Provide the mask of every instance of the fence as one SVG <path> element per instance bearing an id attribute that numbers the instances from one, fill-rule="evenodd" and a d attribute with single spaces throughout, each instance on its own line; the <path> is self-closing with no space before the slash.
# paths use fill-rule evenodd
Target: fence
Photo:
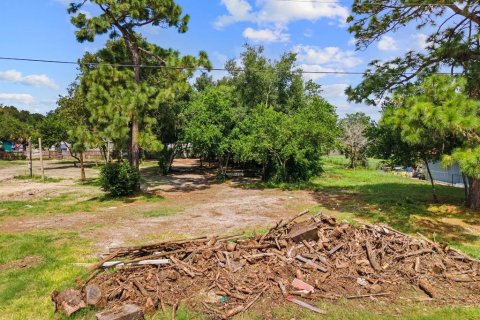
<path id="1" fill-rule="evenodd" d="M 43 150 L 42 155 L 43 159 L 50 160 L 73 160 L 75 159 L 68 150 L 64 150 L 60 151 L 56 150 L 53 151 L 49 150 Z M 30 150 L 27 149 L 26 151 L 0 151 L 0 160 L 22 160 L 30 158 Z M 100 150 L 96 150 L 88 150 L 84 152 L 84 160 L 103 160 L 104 156 Z M 40 152 L 37 148 L 32 151 L 32 159 L 36 160 L 40 159 Z"/>
<path id="2" fill-rule="evenodd" d="M 0 159 L 3 160 L 21 160 L 26 159 L 24 152 L 20 151 L 0 151 Z"/>

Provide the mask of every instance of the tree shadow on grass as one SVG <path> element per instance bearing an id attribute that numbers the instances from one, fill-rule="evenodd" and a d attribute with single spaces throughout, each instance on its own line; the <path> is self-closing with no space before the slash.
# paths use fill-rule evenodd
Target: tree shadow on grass
<path id="1" fill-rule="evenodd" d="M 377 183 L 373 182 L 361 185 L 339 187 L 335 186 L 321 187 L 315 189 L 313 193 L 319 204 L 333 210 L 350 212 L 356 216 L 363 218 L 375 223 L 385 223 L 398 230 L 410 233 L 421 232 L 429 235 L 435 233 L 440 234 L 446 240 L 465 242 L 470 242 L 480 239 L 478 235 L 473 233 L 462 226 L 440 221 L 443 218 L 453 218 L 474 226 L 480 226 L 480 212 L 467 209 L 463 206 L 463 189 L 444 186 L 437 186 L 438 203 L 433 202 L 431 188 L 428 184 L 412 183 Z"/>

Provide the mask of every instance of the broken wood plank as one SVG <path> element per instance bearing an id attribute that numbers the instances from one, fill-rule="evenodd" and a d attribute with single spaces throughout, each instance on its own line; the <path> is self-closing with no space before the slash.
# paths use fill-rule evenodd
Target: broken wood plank
<path id="1" fill-rule="evenodd" d="M 436 289 L 431 285 L 429 281 L 425 279 L 420 279 L 418 282 L 419 287 L 428 295 L 432 298 L 435 298 L 437 295 Z"/>
<path id="2" fill-rule="evenodd" d="M 97 320 L 140 320 L 144 319 L 144 316 L 142 310 L 138 305 L 132 304 L 127 304 L 122 306 L 97 313 L 96 316 Z"/>
<path id="3" fill-rule="evenodd" d="M 398 260 L 414 256 L 421 255 L 428 253 L 433 253 L 434 251 L 430 249 L 421 249 L 419 250 L 410 252 L 400 256 L 396 258 Z"/>
<path id="4" fill-rule="evenodd" d="M 341 243 L 337 245 L 327 252 L 327 253 L 330 257 L 332 255 L 341 248 L 343 247 L 343 243 Z"/>
<path id="5" fill-rule="evenodd" d="M 348 296 L 345 298 L 350 299 L 367 298 L 369 297 L 384 296 L 392 294 L 389 292 L 384 292 L 382 293 L 375 293 L 359 295 L 352 296 Z"/>
<path id="6" fill-rule="evenodd" d="M 318 308 L 305 302 L 295 298 L 292 296 L 287 296 L 287 300 L 296 304 L 307 309 L 316 313 L 322 314 L 326 314 L 326 312 L 325 311 Z"/>
<path id="7" fill-rule="evenodd" d="M 195 277 L 195 273 L 191 271 L 188 267 L 183 264 L 183 263 L 172 256 L 171 255 L 170 259 L 178 268 L 182 270 L 191 277 Z"/>
<path id="8" fill-rule="evenodd" d="M 81 292 L 79 290 L 71 289 L 67 289 L 61 292 L 53 291 L 51 295 L 52 300 L 55 306 L 55 311 L 60 310 L 64 312 L 68 316 L 70 316 L 77 311 L 87 306 L 83 300 Z"/>
<path id="9" fill-rule="evenodd" d="M 306 264 L 319 270 L 319 271 L 326 272 L 328 271 L 325 267 L 321 266 L 306 258 L 300 255 L 297 255 L 295 258 L 300 261 L 305 263 Z"/>
<path id="10" fill-rule="evenodd" d="M 383 270 L 380 266 L 376 259 L 375 255 L 375 251 L 372 248 L 369 242 L 367 241 L 365 245 L 366 247 L 367 256 L 370 262 L 370 264 L 375 271 L 379 272 Z"/>

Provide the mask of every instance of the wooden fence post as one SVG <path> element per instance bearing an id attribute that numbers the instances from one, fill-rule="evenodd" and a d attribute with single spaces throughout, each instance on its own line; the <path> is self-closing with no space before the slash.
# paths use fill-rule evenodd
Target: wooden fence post
<path id="1" fill-rule="evenodd" d="M 30 136 L 28 140 L 29 150 L 29 166 L 30 176 L 32 179 L 33 175 L 33 171 L 32 154 L 32 139 Z"/>
<path id="2" fill-rule="evenodd" d="M 41 138 L 38 138 L 39 148 L 40 154 L 40 158 L 41 172 L 42 182 L 44 179 L 44 173 L 43 156 L 43 151 L 42 147 Z"/>

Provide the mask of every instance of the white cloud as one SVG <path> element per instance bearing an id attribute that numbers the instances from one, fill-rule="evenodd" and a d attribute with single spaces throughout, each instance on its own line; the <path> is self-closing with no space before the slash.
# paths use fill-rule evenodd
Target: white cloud
<path id="1" fill-rule="evenodd" d="M 337 83 L 339 84 L 322 85 L 322 91 L 323 89 L 322 95 L 326 97 L 345 97 L 345 90 L 349 85 L 345 83 Z"/>
<path id="2" fill-rule="evenodd" d="M 264 42 L 268 43 L 273 42 L 288 42 L 290 39 L 290 35 L 282 32 L 281 29 L 274 30 L 266 29 L 254 29 L 249 27 L 244 30 L 243 35 L 246 38 L 251 40 L 255 42 Z"/>
<path id="3" fill-rule="evenodd" d="M 396 42 L 394 38 L 389 36 L 383 36 L 378 43 L 378 49 L 379 49 L 383 51 L 392 51 L 397 50 L 397 47 Z"/>
<path id="4" fill-rule="evenodd" d="M 315 46 L 303 45 L 298 45 L 293 48 L 294 52 L 297 52 L 297 57 L 300 62 L 311 64 L 323 64 L 334 65 L 338 67 L 345 68 L 351 68 L 356 66 L 362 63 L 362 60 L 356 56 L 354 51 L 344 51 L 337 47 L 327 47 L 323 48 Z"/>
<path id="5" fill-rule="evenodd" d="M 428 40 L 428 35 L 421 33 L 416 34 L 411 36 L 415 42 L 418 48 L 423 49 L 424 49 L 427 47 L 428 43 L 427 38 Z"/>
<path id="6" fill-rule="evenodd" d="M 351 37 L 347 43 L 349 46 L 355 46 L 357 42 L 357 41 L 356 39 L 352 37 L 352 39 Z"/>
<path id="7" fill-rule="evenodd" d="M 343 24 L 349 15 L 348 8 L 337 3 L 305 2 L 289 2 L 273 0 L 265 0 L 257 1 L 255 9 L 245 0 L 222 0 L 223 6 L 224 4 L 229 14 L 218 17 L 215 23 L 216 28 L 221 28 L 233 23 L 243 21 L 250 21 L 258 24 L 267 23 L 271 23 L 280 26 L 285 26 L 292 21 L 301 20 L 315 21 L 322 18 L 326 18 L 338 20 Z"/>
<path id="8" fill-rule="evenodd" d="M 215 23 L 215 27 L 221 28 L 225 26 L 236 22 L 243 21 L 248 21 L 254 18 L 253 17 L 251 12 L 252 8 L 248 2 L 244 0 L 223 0 L 221 1 L 226 8 L 229 14 L 218 17 Z"/>
<path id="9" fill-rule="evenodd" d="M 16 70 L 8 70 L 4 71 L 0 71 L 0 80 L 16 83 L 20 83 L 33 86 L 41 86 L 48 87 L 54 89 L 59 89 L 58 85 L 51 79 L 47 75 L 41 74 L 35 74 L 24 76 L 23 77 L 22 73 Z"/>
<path id="10" fill-rule="evenodd" d="M 33 104 L 35 100 L 32 95 L 28 94 L 14 93 L 0 93 L 0 100 L 11 101 L 20 102 L 28 105 Z"/>
<path id="11" fill-rule="evenodd" d="M 303 45 L 298 45 L 293 48 L 293 51 L 297 53 L 297 59 L 300 64 L 300 68 L 305 71 L 310 71 L 319 72 L 319 73 L 304 74 L 304 78 L 315 80 L 324 77 L 326 74 L 320 72 L 341 72 L 354 67 L 362 63 L 362 60 L 356 56 L 354 51 L 344 51 L 337 47 L 327 47 L 323 48 L 315 46 Z"/>

